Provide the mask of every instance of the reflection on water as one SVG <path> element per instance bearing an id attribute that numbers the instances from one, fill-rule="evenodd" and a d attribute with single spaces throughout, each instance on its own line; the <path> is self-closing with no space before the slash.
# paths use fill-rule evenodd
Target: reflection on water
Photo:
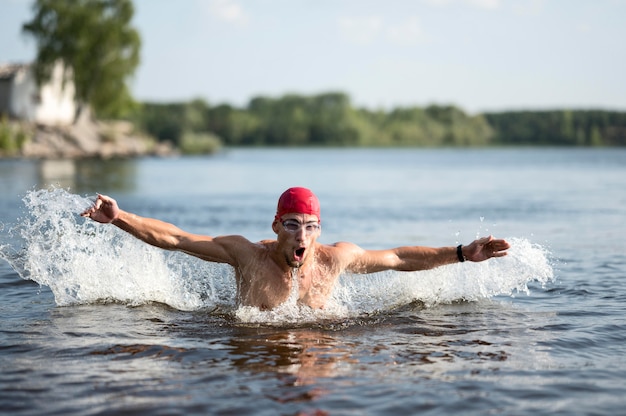
<path id="1" fill-rule="evenodd" d="M 42 187 L 53 184 L 63 188 L 74 188 L 76 175 L 76 164 L 74 160 L 61 159 L 59 160 L 43 160 L 39 162 L 38 169 L 39 183 Z"/>
<path id="2" fill-rule="evenodd" d="M 243 335 L 232 338 L 229 342 L 233 364 L 239 369 L 256 373 L 275 373 L 280 376 L 288 376 L 283 379 L 285 385 L 302 386 L 317 384 L 324 378 L 332 378 L 337 376 L 339 364 L 354 364 L 359 362 L 353 356 L 354 345 L 338 341 L 327 332 L 311 329 L 287 329 Z M 306 394 L 310 396 L 323 394 L 318 390 Z"/>
<path id="3" fill-rule="evenodd" d="M 137 161 L 133 159 L 99 160 L 74 160 L 62 159 L 60 160 L 43 160 L 38 162 L 37 171 L 37 187 L 42 188 L 53 186 L 71 189 L 78 193 L 109 192 L 113 191 L 124 192 L 130 192 L 136 190 L 137 176 Z"/>

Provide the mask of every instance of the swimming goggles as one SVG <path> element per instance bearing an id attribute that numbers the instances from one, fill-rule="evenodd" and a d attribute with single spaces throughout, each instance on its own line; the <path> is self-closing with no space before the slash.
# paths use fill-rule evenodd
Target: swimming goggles
<path id="1" fill-rule="evenodd" d="M 310 235 L 319 230 L 321 227 L 319 223 L 315 222 L 300 223 L 298 220 L 289 219 L 282 222 L 283 227 L 286 231 L 290 233 L 294 233 L 299 232 L 300 228 L 304 228 L 306 235 Z"/>

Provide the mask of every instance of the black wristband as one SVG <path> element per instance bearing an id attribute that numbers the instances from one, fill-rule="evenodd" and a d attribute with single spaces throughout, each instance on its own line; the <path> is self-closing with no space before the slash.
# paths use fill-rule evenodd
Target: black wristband
<path id="1" fill-rule="evenodd" d="M 462 245 L 458 245 L 457 248 L 457 256 L 459 261 L 461 262 L 465 262 L 465 257 L 463 256 L 462 249 Z"/>

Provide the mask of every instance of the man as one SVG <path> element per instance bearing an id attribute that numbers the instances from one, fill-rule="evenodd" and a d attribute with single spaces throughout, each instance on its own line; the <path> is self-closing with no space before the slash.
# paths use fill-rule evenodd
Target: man
<path id="1" fill-rule="evenodd" d="M 298 283 L 298 301 L 313 308 L 323 308 L 340 274 L 344 272 L 364 274 L 387 270 L 408 271 L 424 270 L 465 260 L 477 262 L 491 258 L 504 256 L 510 245 L 505 240 L 495 239 L 491 236 L 479 239 L 466 246 L 434 248 L 416 246 L 379 250 L 365 250 L 354 244 L 342 241 L 328 246 L 317 242 L 321 229 L 320 205 L 318 199 L 308 188 L 295 187 L 287 190 L 280 196 L 272 228 L 277 235 L 276 240 L 265 240 L 254 243 L 239 235 L 212 237 L 188 233 L 173 225 L 156 219 L 146 218 L 121 210 L 114 199 L 99 194 L 93 206 L 84 211 L 81 215 L 102 223 L 111 223 L 147 243 L 163 249 L 181 251 L 208 261 L 228 264 L 234 267 L 239 299 L 242 305 L 254 306 L 264 309 L 271 309 L 286 301 L 296 278 Z"/>

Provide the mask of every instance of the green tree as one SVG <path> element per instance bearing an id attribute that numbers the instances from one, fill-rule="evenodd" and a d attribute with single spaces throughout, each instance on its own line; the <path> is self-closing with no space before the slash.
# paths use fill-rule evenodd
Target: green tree
<path id="1" fill-rule="evenodd" d="M 161 142 L 169 142 L 176 145 L 180 144 L 185 128 L 185 104 L 177 103 L 169 103 L 165 104 L 157 103 L 146 103 L 138 107 L 135 115 L 131 119 L 143 130 Z"/>
<path id="2" fill-rule="evenodd" d="M 358 115 L 352 108 L 349 97 L 346 94 L 338 92 L 330 92 L 316 95 L 312 97 L 310 107 L 311 120 L 310 127 L 310 140 L 311 144 L 320 145 L 338 145 L 342 146 L 357 145 L 362 141 Z"/>
<path id="3" fill-rule="evenodd" d="M 23 25 L 23 32 L 34 37 L 37 43 L 37 56 L 34 68 L 38 82 L 44 82 L 50 78 L 53 66 L 60 60 L 64 65 L 66 81 L 71 78 L 75 85 L 78 108 L 76 118 L 89 105 L 97 115 L 104 117 L 116 116 L 128 109 L 133 101 L 126 83 L 139 64 L 139 53 L 141 42 L 138 32 L 130 25 L 134 10 L 131 0 L 36 0 L 33 6 L 34 18 Z"/>
<path id="4" fill-rule="evenodd" d="M 626 113 L 620 112 L 593 110 L 563 110 L 559 111 L 531 111 L 492 113 L 483 114 L 495 131 L 495 142 L 502 144 L 529 145 L 553 145 L 612 146 L 622 146 L 626 144 Z"/>

